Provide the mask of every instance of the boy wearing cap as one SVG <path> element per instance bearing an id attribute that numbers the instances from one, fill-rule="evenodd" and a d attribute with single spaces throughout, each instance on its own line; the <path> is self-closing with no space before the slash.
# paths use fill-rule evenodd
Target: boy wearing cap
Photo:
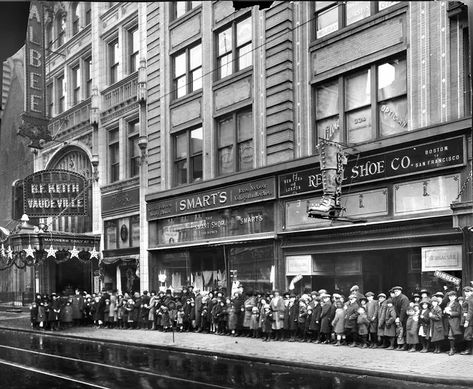
<path id="1" fill-rule="evenodd" d="M 369 321 L 369 336 L 370 348 L 376 348 L 377 337 L 378 317 L 378 311 L 379 307 L 378 303 L 374 298 L 374 293 L 369 291 L 365 295 L 367 299 L 366 309 L 366 313 Z"/>
<path id="2" fill-rule="evenodd" d="M 359 306 L 357 302 L 357 294 L 350 294 L 345 313 L 345 335 L 348 344 L 351 341 L 350 347 L 355 347 L 357 343 L 357 333 L 358 335 L 357 324 L 358 310 Z"/>
<path id="3" fill-rule="evenodd" d="M 378 299 L 377 303 L 378 305 L 377 322 L 377 337 L 378 345 L 374 345 L 376 347 L 380 346 L 380 347 L 384 348 L 388 347 L 388 344 L 385 344 L 385 330 L 386 308 L 387 308 L 386 301 L 386 296 L 383 292 L 377 295 Z"/>
<path id="4" fill-rule="evenodd" d="M 394 350 L 394 344 L 396 336 L 396 327 L 395 322 L 396 318 L 396 314 L 392 299 L 386 299 L 386 307 L 384 323 L 384 335 L 389 341 L 389 346 L 386 350 Z"/>
<path id="5" fill-rule="evenodd" d="M 469 355 L 473 353 L 472 341 L 473 335 L 473 288 L 469 286 L 463 288 L 465 295 L 465 300 L 464 305 L 465 307 L 463 315 L 464 315 L 464 340 L 466 341 L 467 345 L 466 349 L 459 354 L 464 355 Z"/>
<path id="6" fill-rule="evenodd" d="M 446 306 L 443 311 L 445 319 L 445 329 L 450 345 L 449 356 L 455 355 L 455 343 L 458 343 L 459 338 L 462 334 L 460 327 L 461 315 L 461 307 L 457 300 L 457 295 L 455 291 L 450 291 L 447 293 L 447 297 L 449 300 Z"/>
<path id="7" fill-rule="evenodd" d="M 330 336 L 332 331 L 331 324 L 334 317 L 335 311 L 334 307 L 331 303 L 331 295 L 326 293 L 326 294 L 322 295 L 321 311 L 320 318 L 320 335 L 319 339 L 322 343 L 326 344 L 330 343 Z"/>

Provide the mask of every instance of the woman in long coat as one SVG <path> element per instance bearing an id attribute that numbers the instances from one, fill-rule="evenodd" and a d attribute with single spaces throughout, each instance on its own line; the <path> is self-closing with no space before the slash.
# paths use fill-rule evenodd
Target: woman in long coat
<path id="1" fill-rule="evenodd" d="M 246 332 L 247 330 L 247 336 L 250 336 L 250 331 L 249 333 L 252 310 L 256 305 L 256 298 L 251 291 L 247 293 L 247 298 L 244 302 L 244 312 L 243 327 Z"/>
<path id="2" fill-rule="evenodd" d="M 430 322 L 430 326 L 431 342 L 435 345 L 434 353 L 440 353 L 440 343 L 445 339 L 442 315 L 442 310 L 439 305 L 439 301 L 435 296 L 431 300 L 432 307 L 429 314 Z"/>
<path id="3" fill-rule="evenodd" d="M 236 332 L 238 317 L 237 318 L 236 308 L 233 300 L 227 299 L 227 307 L 228 305 L 227 311 L 228 315 L 227 320 L 227 328 L 229 332 L 230 333 L 234 336 L 236 335 L 235 330 Z"/>
<path id="4" fill-rule="evenodd" d="M 330 299 L 330 295 L 326 294 L 326 295 L 322 296 L 323 300 L 320 317 L 320 333 L 321 337 L 320 339 L 324 338 L 323 341 L 325 343 L 330 343 L 330 335 L 332 330 L 331 323 L 334 317 L 335 310 L 331 303 Z"/>
<path id="5" fill-rule="evenodd" d="M 319 343 L 319 337 L 321 325 L 320 324 L 320 318 L 322 309 L 320 303 L 319 298 L 315 297 L 312 303 L 313 304 L 312 313 L 310 321 L 309 330 L 311 331 L 312 337 L 312 341 L 316 343 Z"/>
<path id="6" fill-rule="evenodd" d="M 379 343 L 384 342 L 383 336 L 384 338 L 385 334 L 385 327 L 386 307 L 387 309 L 386 300 L 386 296 L 383 292 L 378 295 L 378 303 L 377 322 L 378 330 L 377 328 L 378 340 Z"/>
<path id="7" fill-rule="evenodd" d="M 270 307 L 272 314 L 272 330 L 275 331 L 275 339 L 278 340 L 278 339 L 282 340 L 282 336 L 281 331 L 284 327 L 285 309 L 284 299 L 280 294 L 278 290 L 274 290 L 274 296 L 270 302 Z"/>

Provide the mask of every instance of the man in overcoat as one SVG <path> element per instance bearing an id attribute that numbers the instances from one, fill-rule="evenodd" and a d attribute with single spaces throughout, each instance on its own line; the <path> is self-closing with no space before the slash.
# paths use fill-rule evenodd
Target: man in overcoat
<path id="1" fill-rule="evenodd" d="M 72 316 L 74 325 L 80 325 L 83 317 L 84 303 L 83 295 L 81 294 L 79 289 L 75 289 L 75 293 L 72 297 Z"/>
<path id="2" fill-rule="evenodd" d="M 404 335 L 406 332 L 407 314 L 407 310 L 409 307 L 410 302 L 408 297 L 402 293 L 402 287 L 396 286 L 392 288 L 394 295 L 393 304 L 396 314 L 396 323 L 400 322 L 402 325 Z M 403 350 L 407 350 L 407 344 L 404 342 Z"/>
<path id="3" fill-rule="evenodd" d="M 469 355 L 473 354 L 473 348 L 472 344 L 473 336 L 473 287 L 467 286 L 463 288 L 465 296 L 465 302 L 466 310 L 463 311 L 464 319 L 464 339 L 467 344 L 466 349 L 459 354 L 464 355 Z"/>
<path id="4" fill-rule="evenodd" d="M 357 336 L 358 331 L 357 328 L 357 324 L 358 310 L 359 306 L 357 302 L 357 294 L 350 294 L 349 299 L 345 313 L 345 335 L 348 344 L 351 341 L 350 347 L 356 347 L 358 337 Z"/>
<path id="5" fill-rule="evenodd" d="M 284 326 L 285 312 L 285 303 L 278 290 L 274 290 L 273 294 L 274 296 L 270 302 L 270 307 L 272 314 L 273 321 L 272 322 L 272 329 L 275 334 L 274 337 L 275 340 L 283 340 L 282 331 Z"/>
<path id="6" fill-rule="evenodd" d="M 368 301 L 366 305 L 366 309 L 367 317 L 370 323 L 369 326 L 369 334 L 370 348 L 376 348 L 377 342 L 378 317 L 378 311 L 379 307 L 378 303 L 374 298 L 374 292 L 367 292 L 365 295 Z"/>

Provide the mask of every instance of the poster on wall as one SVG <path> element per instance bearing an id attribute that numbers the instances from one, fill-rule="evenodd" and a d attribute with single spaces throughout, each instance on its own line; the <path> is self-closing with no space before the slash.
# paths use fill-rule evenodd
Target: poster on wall
<path id="1" fill-rule="evenodd" d="M 421 254 L 422 252 L 422 272 L 443 271 L 462 271 L 462 245 L 447 245 L 449 246 L 444 246 L 422 247 Z"/>

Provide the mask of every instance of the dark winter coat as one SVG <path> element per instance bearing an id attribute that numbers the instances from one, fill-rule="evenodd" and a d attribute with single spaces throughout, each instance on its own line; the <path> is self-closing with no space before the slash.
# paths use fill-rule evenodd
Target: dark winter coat
<path id="1" fill-rule="evenodd" d="M 444 309 L 444 316 L 445 334 L 448 336 L 451 330 L 453 335 L 462 335 L 461 327 L 460 326 L 462 311 L 461 307 L 457 300 L 452 303 L 454 304 L 448 305 L 447 303 L 447 307 L 450 307 L 450 313 L 447 313 Z"/>
<path id="2" fill-rule="evenodd" d="M 388 307 L 390 306 L 386 306 L 385 316 L 384 325 L 385 323 L 384 330 L 384 336 L 391 337 L 395 337 L 396 335 L 396 327 L 395 323 L 396 317 L 396 312 L 394 306 Z"/>
<path id="3" fill-rule="evenodd" d="M 59 321 L 61 306 L 60 300 L 57 298 L 58 299 L 53 299 L 50 306 L 48 320 L 51 321 Z"/>
<path id="4" fill-rule="evenodd" d="M 309 328 L 310 331 L 320 331 L 321 328 L 320 319 L 322 308 L 320 304 L 318 304 L 318 305 L 312 308 L 312 313 Z"/>
<path id="5" fill-rule="evenodd" d="M 332 332 L 332 328 L 331 324 L 335 314 L 335 307 L 329 302 L 327 302 L 322 305 L 320 317 L 320 332 L 322 333 L 329 334 Z"/>
<path id="6" fill-rule="evenodd" d="M 377 332 L 378 336 L 385 336 L 385 330 L 386 310 L 387 306 L 386 304 L 386 300 L 381 303 L 378 302 L 377 323 Z"/>
<path id="7" fill-rule="evenodd" d="M 442 316 L 442 309 L 438 306 L 436 307 L 432 307 L 429 314 L 430 322 L 431 341 L 436 342 L 444 340 L 445 337 Z"/>
<path id="8" fill-rule="evenodd" d="M 395 309 L 396 315 L 400 320 L 403 324 L 404 326 L 407 320 L 407 310 L 409 307 L 410 302 L 409 301 L 408 297 L 401 293 L 400 295 L 393 298 L 393 305 Z"/>
<path id="9" fill-rule="evenodd" d="M 429 309 L 424 310 L 421 310 L 419 314 L 419 332 L 420 330 L 421 326 L 425 335 L 425 338 L 429 339 L 430 337 L 430 319 L 429 315 L 430 311 Z"/>
<path id="10" fill-rule="evenodd" d="M 359 306 L 356 302 L 354 303 L 350 303 L 347 305 L 347 309 L 345 311 L 345 322 L 344 324 L 346 329 L 350 329 L 354 331 L 356 331 L 357 323 L 358 312 L 357 311 L 359 307 Z"/>
<path id="11" fill-rule="evenodd" d="M 289 330 L 293 331 L 297 329 L 298 319 L 299 310 L 298 303 L 299 305 L 298 300 L 294 301 L 292 305 L 289 306 Z"/>
<path id="12" fill-rule="evenodd" d="M 362 313 L 358 315 L 357 320 L 358 334 L 361 335 L 368 335 L 369 331 L 369 326 L 370 322 L 366 314 L 367 313 Z"/>
<path id="13" fill-rule="evenodd" d="M 74 320 L 82 319 L 83 316 L 84 302 L 83 296 L 79 294 L 80 295 L 73 295 L 72 298 L 72 305 L 71 303 L 72 309 L 72 316 Z"/>
<path id="14" fill-rule="evenodd" d="M 419 342 L 418 334 L 419 324 L 419 319 L 417 316 L 411 315 L 412 316 L 408 316 L 406 324 L 406 343 L 412 345 L 418 344 Z"/>
<path id="15" fill-rule="evenodd" d="M 367 302 L 366 309 L 366 311 L 369 322 L 370 320 L 369 328 L 369 332 L 372 333 L 377 333 L 378 327 L 378 314 L 379 306 L 378 301 L 374 300 Z"/>

